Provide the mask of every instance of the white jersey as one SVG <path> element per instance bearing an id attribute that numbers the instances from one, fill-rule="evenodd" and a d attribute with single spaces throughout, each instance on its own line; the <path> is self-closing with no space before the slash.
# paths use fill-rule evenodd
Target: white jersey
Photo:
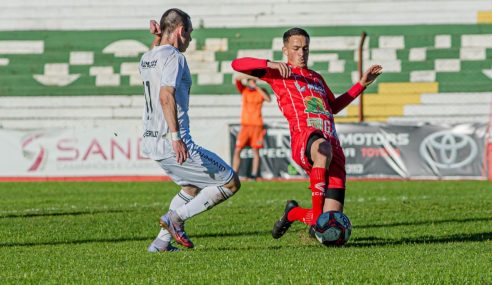
<path id="1" fill-rule="evenodd" d="M 191 75 L 184 55 L 177 49 L 170 45 L 165 45 L 161 46 L 157 46 L 143 55 L 140 61 L 139 69 L 141 77 L 143 81 L 145 100 L 145 104 L 143 116 L 143 123 L 144 131 L 143 135 L 142 148 L 143 153 L 153 160 L 159 160 L 169 157 L 170 147 L 167 134 L 169 131 L 168 126 L 165 120 L 159 97 L 161 87 L 174 87 L 179 131 L 183 141 L 187 144 L 192 142 L 189 132 L 189 119 L 188 115 L 189 103 L 189 94 L 192 83 Z"/>

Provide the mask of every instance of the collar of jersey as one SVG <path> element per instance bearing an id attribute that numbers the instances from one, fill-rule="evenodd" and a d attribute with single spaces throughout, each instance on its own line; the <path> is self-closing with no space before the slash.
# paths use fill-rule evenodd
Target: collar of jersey
<path id="1" fill-rule="evenodd" d="M 313 72 L 308 68 L 294 67 L 292 64 L 288 63 L 286 64 L 293 70 L 301 70 L 305 71 L 309 73 Z"/>
<path id="2" fill-rule="evenodd" d="M 179 50 L 175 47 L 169 44 L 166 44 L 162 45 L 158 45 L 153 48 L 161 48 L 169 46 L 170 47 L 174 49 L 179 52 Z"/>
<path id="3" fill-rule="evenodd" d="M 294 66 L 291 64 L 287 62 L 287 65 L 292 69 L 301 69 L 307 71 L 311 71 L 309 68 L 305 67 L 298 67 Z"/>

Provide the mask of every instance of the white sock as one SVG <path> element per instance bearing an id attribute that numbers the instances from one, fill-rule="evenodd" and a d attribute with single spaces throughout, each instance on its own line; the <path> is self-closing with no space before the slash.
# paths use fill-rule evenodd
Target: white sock
<path id="1" fill-rule="evenodd" d="M 194 198 L 194 197 L 188 194 L 183 190 L 181 190 L 175 195 L 171 201 L 169 208 L 169 210 L 173 210 L 173 211 L 182 206 L 186 204 Z M 167 241 L 168 243 L 171 239 L 171 234 L 166 230 L 161 228 L 161 229 L 157 237 L 158 238 L 163 241 Z"/>
<path id="2" fill-rule="evenodd" d="M 192 200 L 188 203 L 176 209 L 175 211 L 180 219 L 184 221 L 192 217 L 209 209 L 231 197 L 234 193 L 228 189 L 222 186 L 209 186 L 202 189 L 198 195 Z"/>
<path id="3" fill-rule="evenodd" d="M 175 211 L 175 210 L 183 205 L 184 205 L 191 201 L 191 200 L 195 197 L 188 194 L 183 190 L 181 190 L 175 195 L 171 201 L 169 208 L 169 210 L 171 210 Z"/>

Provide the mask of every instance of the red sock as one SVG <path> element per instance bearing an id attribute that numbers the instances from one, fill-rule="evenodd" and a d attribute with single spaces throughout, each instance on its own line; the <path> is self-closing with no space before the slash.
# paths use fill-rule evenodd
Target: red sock
<path id="1" fill-rule="evenodd" d="M 287 218 L 290 221 L 299 221 L 308 225 L 314 225 L 321 214 L 323 209 L 324 201 L 324 193 L 326 186 L 326 182 L 325 178 L 326 170 L 325 168 L 313 168 L 310 175 L 310 188 L 312 191 L 312 209 L 306 208 L 297 207 L 289 211 Z"/>
<path id="2" fill-rule="evenodd" d="M 312 169 L 310 175 L 310 188 L 312 192 L 312 219 L 314 224 L 323 211 L 324 199 L 324 193 L 326 189 L 326 169 L 317 167 Z"/>
<path id="3" fill-rule="evenodd" d="M 314 223 L 312 217 L 313 217 L 312 213 L 312 209 L 297 207 L 289 211 L 287 218 L 290 221 L 299 221 L 308 225 L 313 225 Z"/>

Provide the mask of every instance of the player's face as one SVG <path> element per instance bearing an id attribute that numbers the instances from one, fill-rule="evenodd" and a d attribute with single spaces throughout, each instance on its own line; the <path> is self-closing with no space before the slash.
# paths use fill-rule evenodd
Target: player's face
<path id="1" fill-rule="evenodd" d="M 183 27 L 185 26 L 181 26 L 181 32 L 179 37 L 178 46 L 178 50 L 181 52 L 185 52 L 189 45 L 189 44 L 192 40 L 191 34 L 193 30 L 193 28 L 191 22 L 188 30 L 187 30 Z"/>
<path id="2" fill-rule="evenodd" d="M 307 66 L 309 53 L 309 39 L 304 36 L 300 35 L 294 35 L 289 38 L 288 42 L 284 45 L 283 50 L 283 54 L 287 56 L 288 61 L 292 66 L 297 67 L 305 68 Z"/>
<path id="3" fill-rule="evenodd" d="M 256 81 L 253 79 L 248 79 L 248 86 L 253 88 L 256 87 Z"/>

